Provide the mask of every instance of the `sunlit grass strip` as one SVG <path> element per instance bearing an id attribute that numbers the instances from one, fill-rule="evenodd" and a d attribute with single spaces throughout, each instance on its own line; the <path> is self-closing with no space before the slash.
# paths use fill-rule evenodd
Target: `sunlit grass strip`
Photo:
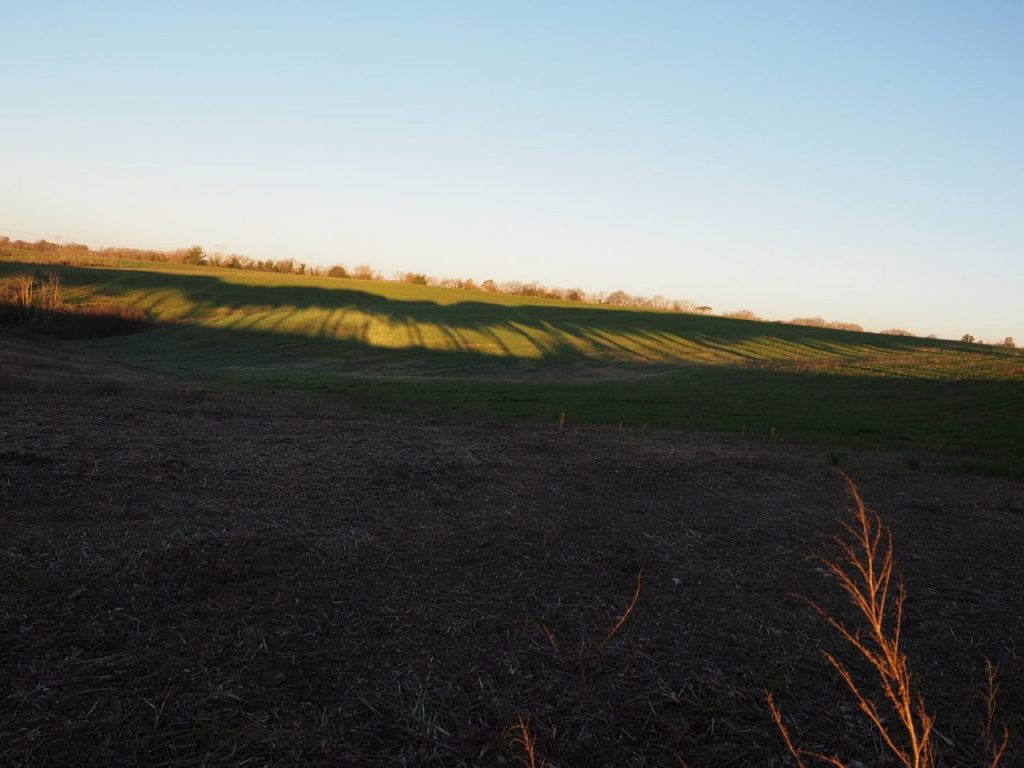
<path id="1" fill-rule="evenodd" d="M 941 379 L 982 378 L 1007 380 L 1024 377 L 1024 355 L 1016 350 L 924 339 L 896 337 L 707 316 L 645 311 L 393 283 L 149 264 L 143 269 L 53 267 L 70 291 L 84 296 L 91 293 L 143 311 L 155 321 L 184 324 L 199 330 L 244 330 L 328 341 L 353 342 L 384 350 L 472 352 L 484 358 L 517 358 L 529 361 L 587 360 L 657 366 L 695 364 L 765 367 L 782 370 Z M 18 267 L 0 262 L 0 273 Z"/>

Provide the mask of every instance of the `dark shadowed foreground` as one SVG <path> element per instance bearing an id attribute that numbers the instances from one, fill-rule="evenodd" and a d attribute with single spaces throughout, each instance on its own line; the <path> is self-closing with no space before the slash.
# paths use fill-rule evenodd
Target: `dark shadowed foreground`
<path id="1" fill-rule="evenodd" d="M 873 740 L 818 650 L 845 651 L 793 592 L 807 593 L 846 617 L 836 584 L 808 554 L 824 553 L 848 502 L 824 452 L 669 433 L 547 427 L 448 426 L 361 417 L 183 394 L 145 395 L 113 387 L 96 392 L 0 392 L 0 765 L 186 766 L 505 765 L 512 759 L 504 732 L 523 716 L 550 765 L 765 766 L 786 764 L 762 692 L 771 689 L 801 743 L 878 766 Z M 938 747 L 955 761 L 977 748 L 985 658 L 1000 670 L 1002 717 L 1018 742 L 1024 723 L 1024 485 L 1019 481 L 933 474 L 895 457 L 846 454 L 837 459 L 894 531 L 897 562 L 907 581 L 906 645 L 917 682 L 938 719 Z M 598 646 L 633 595 L 642 568 L 641 590 L 634 612 L 604 648 Z"/>

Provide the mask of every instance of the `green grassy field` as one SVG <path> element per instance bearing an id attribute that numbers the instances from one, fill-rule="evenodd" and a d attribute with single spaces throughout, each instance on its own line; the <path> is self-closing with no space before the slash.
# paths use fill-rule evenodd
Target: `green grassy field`
<path id="1" fill-rule="evenodd" d="M 107 299 L 144 311 L 158 326 L 143 333 L 74 343 L 76 348 L 97 357 L 223 385 L 341 397 L 370 409 L 450 418 L 554 420 L 564 409 L 568 422 L 722 430 L 760 438 L 884 449 L 945 458 L 980 469 L 1024 473 L 1024 354 L 1013 349 L 673 313 L 645 312 L 538 299 L 399 284 L 121 261 L 107 268 L 43 267 L 0 261 L 0 279 L 35 269 L 57 270 L 72 304 Z"/>

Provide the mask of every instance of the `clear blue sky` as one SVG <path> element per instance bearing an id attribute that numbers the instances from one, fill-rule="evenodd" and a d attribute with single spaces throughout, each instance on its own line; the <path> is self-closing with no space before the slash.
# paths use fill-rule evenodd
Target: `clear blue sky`
<path id="1" fill-rule="evenodd" d="M 646 2 L 34 3 L 0 1 L 0 234 L 164 248 L 197 243 L 261 257 L 292 257 L 313 263 L 369 263 L 387 274 L 400 269 L 447 276 L 520 280 L 693 299 L 723 311 L 745 308 L 777 320 L 805 314 L 951 336 L 1024 339 L 1024 10 L 1023 2 Z"/>

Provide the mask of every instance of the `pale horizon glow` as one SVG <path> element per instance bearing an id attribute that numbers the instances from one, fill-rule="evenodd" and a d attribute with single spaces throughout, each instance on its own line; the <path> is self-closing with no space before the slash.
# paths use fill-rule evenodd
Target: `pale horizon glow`
<path id="1" fill-rule="evenodd" d="M 0 55 L 4 99 L 0 124 L 0 235 L 163 249 L 198 244 L 263 259 L 289 257 L 315 265 L 367 263 L 386 275 L 402 269 L 442 277 L 534 281 L 547 285 L 691 299 L 722 312 L 746 309 L 771 320 L 811 316 L 951 338 L 1024 339 L 1024 4 L 995 0 L 983 3 L 515 3 L 311 3 L 295 9 L 272 3 L 0 4 L 6 40 Z"/>

